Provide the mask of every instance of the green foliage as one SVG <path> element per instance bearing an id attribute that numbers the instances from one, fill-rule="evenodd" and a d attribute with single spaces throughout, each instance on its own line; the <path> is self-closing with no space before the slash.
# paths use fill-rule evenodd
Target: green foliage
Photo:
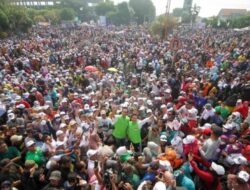
<path id="1" fill-rule="evenodd" d="M 61 10 L 60 13 L 60 19 L 63 20 L 70 21 L 68 20 L 73 20 L 75 16 L 76 15 L 74 10 L 71 8 L 65 8 Z"/>
<path id="2" fill-rule="evenodd" d="M 130 10 L 127 2 L 123 2 L 117 5 L 117 10 L 113 12 L 109 12 L 107 15 L 107 17 L 110 23 L 117 25 L 126 25 L 130 23 L 131 18 L 132 14 Z"/>
<path id="3" fill-rule="evenodd" d="M 108 13 L 113 12 L 116 10 L 116 9 L 113 2 L 108 1 L 106 2 L 102 2 L 98 4 L 95 8 L 95 11 L 98 16 L 106 16 Z"/>
<path id="4" fill-rule="evenodd" d="M 4 31 L 9 28 L 9 20 L 7 16 L 4 11 L 0 9 L 0 30 L 4 30 Z"/>
<path id="5" fill-rule="evenodd" d="M 12 31 L 21 32 L 27 32 L 28 30 L 32 25 L 32 21 L 28 15 L 26 10 L 25 8 L 10 6 L 12 7 L 7 7 L 5 10 L 6 15 L 7 15 L 10 22 L 9 23 L 9 27 Z"/>
<path id="6" fill-rule="evenodd" d="M 151 0 L 130 0 L 129 3 L 129 4 L 133 9 L 135 14 L 134 15 L 134 19 L 138 24 L 142 24 L 146 21 L 151 22 L 154 20 L 156 13 L 155 7 Z"/>
<path id="7" fill-rule="evenodd" d="M 163 38 L 166 36 L 164 35 L 173 31 L 173 29 L 177 27 L 177 20 L 173 17 L 171 16 L 161 15 L 159 16 L 158 16 L 152 24 L 150 29 L 152 34 L 155 35 L 161 36 Z"/>
<path id="8" fill-rule="evenodd" d="M 236 18 L 229 20 L 227 21 L 231 24 L 229 26 L 233 28 L 242 28 L 250 26 L 250 15 L 246 15 L 248 16 L 244 16 Z"/>
<path id="9" fill-rule="evenodd" d="M 183 12 L 183 8 L 177 8 L 173 9 L 173 11 L 172 16 L 177 17 L 182 17 Z"/>
<path id="10" fill-rule="evenodd" d="M 36 16 L 32 19 L 36 22 L 46 22 L 46 21 L 45 17 L 41 15 L 38 15 Z"/>
<path id="11" fill-rule="evenodd" d="M 223 20 L 219 20 L 219 18 L 217 17 L 212 17 L 206 20 L 206 24 L 209 25 L 214 28 L 241 28 L 248 27 L 250 24 L 250 16 L 248 15 L 246 16 L 244 16 L 232 18 L 225 21 Z M 219 26 L 218 24 L 219 22 Z"/>
<path id="12" fill-rule="evenodd" d="M 6 32 L 0 31 L 0 39 L 3 39 L 7 37 L 8 35 Z"/>

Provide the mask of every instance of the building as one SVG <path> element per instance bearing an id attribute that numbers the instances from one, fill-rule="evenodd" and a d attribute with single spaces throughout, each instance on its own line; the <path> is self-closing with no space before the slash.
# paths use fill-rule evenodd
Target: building
<path id="1" fill-rule="evenodd" d="M 12 5 L 22 6 L 29 7 L 36 7 L 49 6 L 53 6 L 57 5 L 61 3 L 61 0 L 8 0 L 7 2 Z M 103 2 L 103 0 L 81 0 L 86 3 L 90 3 L 94 5 L 100 3 L 98 2 Z"/>
<path id="2" fill-rule="evenodd" d="M 192 12 L 191 11 L 193 0 L 184 0 L 183 9 L 184 12 L 188 13 Z"/>
<path id="3" fill-rule="evenodd" d="M 225 22 L 225 20 L 233 18 L 243 16 L 248 14 L 246 13 L 248 13 L 246 9 L 221 9 L 218 15 L 218 16 L 220 20 L 224 20 Z"/>

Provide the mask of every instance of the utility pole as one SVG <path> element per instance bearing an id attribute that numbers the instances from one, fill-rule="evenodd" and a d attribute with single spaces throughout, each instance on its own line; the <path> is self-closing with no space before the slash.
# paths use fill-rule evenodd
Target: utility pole
<path id="1" fill-rule="evenodd" d="M 167 0 L 166 11 L 165 15 L 166 19 L 165 20 L 165 24 L 163 34 L 163 38 L 164 40 L 167 36 L 168 26 L 167 28 L 168 24 L 168 21 L 170 13 L 171 0 Z"/>

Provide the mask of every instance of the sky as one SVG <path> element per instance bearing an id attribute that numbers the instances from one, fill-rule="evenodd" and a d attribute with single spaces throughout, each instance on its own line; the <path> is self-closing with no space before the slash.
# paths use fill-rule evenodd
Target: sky
<path id="1" fill-rule="evenodd" d="M 218 15 L 219 12 L 221 8 L 230 8 L 245 9 L 250 10 L 250 0 L 193 0 L 193 5 L 195 4 L 201 7 L 200 13 L 199 16 L 204 17 L 208 17 Z M 167 0 L 152 0 L 156 8 L 156 11 L 157 15 L 164 13 L 166 9 Z M 184 0 L 172 0 L 171 3 L 171 11 L 175 8 L 179 7 L 182 8 Z M 124 1 L 124 0 L 112 0 L 116 3 L 118 3 Z"/>

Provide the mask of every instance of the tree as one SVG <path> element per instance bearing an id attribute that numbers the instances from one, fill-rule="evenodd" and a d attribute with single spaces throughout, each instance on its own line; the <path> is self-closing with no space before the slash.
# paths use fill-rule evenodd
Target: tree
<path id="1" fill-rule="evenodd" d="M 146 21 L 151 22 L 154 20 L 156 13 L 155 7 L 151 0 L 130 0 L 129 3 L 129 4 L 133 9 L 135 14 L 134 15 L 134 19 L 138 24 L 142 24 Z"/>
<path id="2" fill-rule="evenodd" d="M 87 21 L 94 20 L 96 19 L 96 15 L 95 15 L 93 7 L 89 7 L 87 2 L 89 1 L 83 0 L 61 0 L 61 4 L 57 7 L 62 8 L 68 7 L 66 8 L 72 8 L 75 12 L 75 16 L 76 16 L 82 21 Z"/>
<path id="3" fill-rule="evenodd" d="M 98 16 L 105 16 L 110 12 L 114 12 L 116 10 L 113 2 L 107 1 L 106 2 L 102 2 L 98 4 L 95 8 L 95 11 Z"/>
<path id="4" fill-rule="evenodd" d="M 13 7 L 10 7 L 6 8 L 6 15 L 8 16 L 10 23 L 9 21 L 9 26 L 12 31 L 21 32 L 27 32 L 32 25 L 32 21 L 28 15 L 27 12 L 25 8 L 18 7 L 11 6 Z"/>
<path id="5" fill-rule="evenodd" d="M 41 15 L 37 15 L 32 19 L 36 22 L 46 22 L 47 21 L 45 17 Z"/>
<path id="6" fill-rule="evenodd" d="M 117 5 L 117 10 L 114 12 L 110 12 L 107 16 L 109 20 L 112 24 L 119 25 L 126 25 L 130 23 L 130 21 L 132 13 L 131 13 L 127 2 L 123 2 Z"/>
<path id="7" fill-rule="evenodd" d="M 173 11 L 172 15 L 175 17 L 182 17 L 183 12 L 183 8 L 175 8 Z"/>
<path id="8" fill-rule="evenodd" d="M 0 31 L 6 31 L 9 27 L 9 20 L 7 16 L 4 11 L 0 9 Z"/>
<path id="9" fill-rule="evenodd" d="M 163 38 L 167 36 L 165 35 L 173 31 L 173 29 L 177 27 L 177 20 L 173 17 L 171 16 L 161 15 L 159 16 L 158 16 L 152 24 L 151 27 L 151 32 L 155 35 L 161 36 Z"/>
<path id="10" fill-rule="evenodd" d="M 63 20 L 68 20 L 66 21 L 70 20 L 73 20 L 75 16 L 75 11 L 71 8 L 65 8 L 61 10 L 60 15 L 60 19 Z"/>
<path id="11" fill-rule="evenodd" d="M 47 22 L 50 22 L 51 24 L 55 24 L 59 23 L 60 19 L 60 10 L 58 9 L 49 9 L 51 10 L 47 10 L 44 15 L 43 15 Z"/>

